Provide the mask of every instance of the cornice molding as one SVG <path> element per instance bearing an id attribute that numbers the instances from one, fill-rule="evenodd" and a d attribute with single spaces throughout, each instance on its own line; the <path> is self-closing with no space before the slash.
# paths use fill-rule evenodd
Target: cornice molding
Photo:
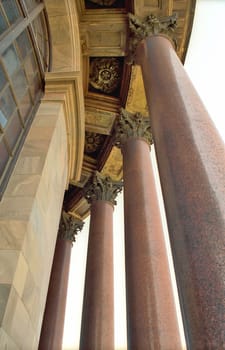
<path id="1" fill-rule="evenodd" d="M 82 80 L 80 72 L 54 73 L 46 73 L 45 97 L 44 98 L 45 101 L 60 102 L 63 104 L 66 123 L 67 133 L 68 155 L 68 167 L 69 171 L 68 176 L 68 181 L 79 181 L 80 179 L 83 160 L 85 136 L 85 117 L 84 102 Z"/>
<path id="2" fill-rule="evenodd" d="M 81 71 L 81 49 L 80 44 L 79 21 L 79 17 L 75 0 L 62 0 L 58 2 L 54 0 L 44 0 L 47 11 L 52 39 L 53 47 L 53 61 L 52 70 L 57 72 L 76 71 Z"/>

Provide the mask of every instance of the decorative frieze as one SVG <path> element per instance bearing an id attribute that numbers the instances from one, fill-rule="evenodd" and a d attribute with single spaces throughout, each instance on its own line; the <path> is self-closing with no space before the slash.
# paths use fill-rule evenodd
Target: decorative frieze
<path id="1" fill-rule="evenodd" d="M 133 114 L 128 112 L 124 109 L 122 107 L 120 114 L 120 115 L 116 123 L 115 130 L 115 136 L 114 143 L 117 147 L 121 148 L 122 145 L 130 138 L 135 138 L 144 139 L 150 146 L 153 142 L 153 139 L 151 131 L 151 127 L 150 125 L 149 118 L 145 118 L 139 113 L 137 113 Z"/>
<path id="2" fill-rule="evenodd" d="M 62 211 L 61 217 L 59 225 L 58 236 L 63 239 L 71 241 L 72 243 L 75 242 L 75 235 L 77 235 L 79 231 L 81 231 L 83 227 L 84 224 L 85 223 L 78 219 L 77 219 L 63 210 Z"/>
<path id="3" fill-rule="evenodd" d="M 91 203 L 97 200 L 101 200 L 110 202 L 114 205 L 116 205 L 116 201 L 115 199 L 118 193 L 122 192 L 123 183 L 118 181 L 114 181 L 108 176 L 105 177 L 98 172 L 95 172 L 95 173 L 88 183 L 86 185 L 84 189 L 84 194 L 88 202 Z"/>
<path id="4" fill-rule="evenodd" d="M 128 64 L 133 64 L 135 60 L 135 53 L 137 46 L 139 42 L 147 37 L 152 35 L 163 34 L 171 38 L 174 44 L 176 48 L 176 40 L 174 36 L 174 31 L 176 27 L 177 21 L 177 15 L 176 13 L 171 16 L 166 17 L 159 19 L 155 15 L 151 14 L 143 19 L 141 19 L 134 15 L 129 12 L 129 26 L 130 32 L 129 45 L 127 61 Z"/>

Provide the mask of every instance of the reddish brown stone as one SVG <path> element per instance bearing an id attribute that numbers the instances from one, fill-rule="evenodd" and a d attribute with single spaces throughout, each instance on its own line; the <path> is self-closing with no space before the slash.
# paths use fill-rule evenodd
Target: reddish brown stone
<path id="1" fill-rule="evenodd" d="M 148 144 L 143 140 L 135 138 L 131 138 L 122 146 L 123 158 L 124 188 L 125 243 L 126 274 L 127 314 L 128 338 L 128 348 L 133 350 L 160 349 L 166 350 L 167 349 L 179 350 L 182 348 L 177 319 L 165 243 L 159 209 L 151 163 Z"/>
<path id="2" fill-rule="evenodd" d="M 101 200 L 95 200 L 91 206 L 91 214 L 87 260 L 84 298 L 83 305 L 82 324 L 81 329 L 80 350 L 114 350 L 114 322 L 113 283 L 113 205 L 109 202 Z"/>
<path id="3" fill-rule="evenodd" d="M 63 239 L 58 237 L 57 239 L 54 257 L 49 286 L 42 328 L 39 345 L 39 350 L 62 350 L 62 344 L 64 324 L 66 302 L 69 270 L 72 244 L 71 241 Z"/>
<path id="4" fill-rule="evenodd" d="M 150 36 L 139 45 L 137 53 L 142 69 L 146 95 L 150 111 L 153 134 L 156 150 L 172 248 L 186 334 L 187 338 L 188 348 L 197 350 L 208 349 L 221 349 L 225 347 L 225 290 L 224 286 L 225 272 L 225 148 L 201 101 L 176 54 L 169 40 L 162 36 Z"/>

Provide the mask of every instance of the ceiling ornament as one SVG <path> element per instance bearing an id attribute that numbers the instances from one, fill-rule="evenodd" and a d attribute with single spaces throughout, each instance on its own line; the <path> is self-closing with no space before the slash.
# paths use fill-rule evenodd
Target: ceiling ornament
<path id="1" fill-rule="evenodd" d="M 95 58 L 91 60 L 90 69 L 90 77 L 89 81 L 90 85 L 96 89 L 106 93 L 109 94 L 113 92 L 119 87 L 121 80 L 122 72 L 121 61 L 115 58 Z"/>
<path id="2" fill-rule="evenodd" d="M 130 33 L 128 53 L 127 64 L 133 64 L 135 60 L 135 52 L 139 42 L 149 36 L 159 34 L 163 34 L 169 37 L 173 42 L 176 48 L 177 44 L 174 36 L 174 32 L 177 25 L 177 15 L 175 12 L 173 15 L 162 18 L 157 18 L 155 15 L 151 14 L 144 18 L 139 18 L 130 12 L 128 15 L 129 19 L 129 25 Z"/>
<path id="3" fill-rule="evenodd" d="M 117 1 L 115 0 L 90 0 L 91 2 L 97 4 L 101 6 L 108 6 L 108 7 L 112 5 Z"/>
<path id="4" fill-rule="evenodd" d="M 86 132 L 85 135 L 85 153 L 90 154 L 94 153 L 94 152 L 98 151 L 105 139 L 103 135 L 95 133 L 90 132 Z"/>

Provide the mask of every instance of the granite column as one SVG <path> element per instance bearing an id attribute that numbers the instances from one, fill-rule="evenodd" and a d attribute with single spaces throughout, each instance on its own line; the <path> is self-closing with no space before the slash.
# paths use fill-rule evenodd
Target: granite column
<path id="1" fill-rule="evenodd" d="M 137 63 L 141 65 L 147 100 L 149 108 L 162 188 L 175 267 L 188 349 L 217 349 L 225 347 L 225 290 L 224 286 L 225 274 L 225 200 L 225 147 L 215 127 L 203 105 L 174 49 L 172 42 L 168 35 L 172 35 L 176 22 L 175 15 L 161 21 L 153 16 L 149 16 L 144 20 L 140 20 L 131 15 L 130 20 L 131 33 L 133 40 L 132 52 Z"/>
<path id="2" fill-rule="evenodd" d="M 115 203 L 116 194 L 122 190 L 122 183 L 114 182 L 108 177 L 103 177 L 100 173 L 96 173 L 86 186 L 85 191 L 85 195 L 88 201 L 91 205 L 91 212 L 88 247 L 86 272 L 82 319 L 80 343 L 80 350 L 114 350 L 114 304 L 113 271 L 113 207 Z"/>
<path id="3" fill-rule="evenodd" d="M 138 113 L 132 115 L 123 109 L 117 124 L 115 144 L 120 146 L 123 156 L 124 202 L 125 234 L 126 291 L 127 307 L 128 349 L 132 350 L 161 349 L 169 349 L 178 350 L 182 348 L 175 305 L 165 240 L 163 231 L 150 156 L 150 145 L 152 141 L 149 120 Z"/>
<path id="4" fill-rule="evenodd" d="M 65 313 L 67 292 L 69 272 L 72 244 L 75 240 L 75 234 L 83 228 L 83 222 L 75 218 L 64 211 L 62 211 L 58 234 L 53 261 L 47 297 L 45 310 L 39 344 L 39 350 L 61 350 L 62 346 Z"/>

